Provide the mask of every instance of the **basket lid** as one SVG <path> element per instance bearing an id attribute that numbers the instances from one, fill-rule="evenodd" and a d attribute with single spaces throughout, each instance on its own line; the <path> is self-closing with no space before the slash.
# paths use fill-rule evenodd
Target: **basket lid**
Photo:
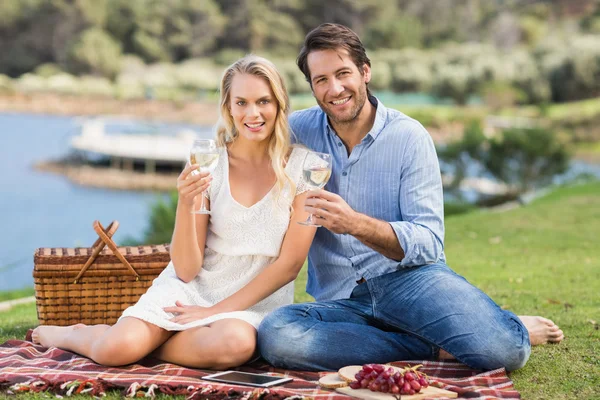
<path id="1" fill-rule="evenodd" d="M 88 260 L 92 254 L 92 248 L 38 248 L 34 254 L 34 277 L 36 271 L 63 271 L 68 270 L 79 271 Z M 170 260 L 169 245 L 165 244 L 161 245 L 151 245 L 118 247 L 119 253 L 121 253 L 130 264 L 135 265 L 139 274 L 144 274 L 144 269 L 154 269 L 166 266 Z M 90 269 L 100 265 L 104 266 L 115 264 L 111 269 L 117 269 L 123 266 L 122 262 L 114 255 L 110 249 L 104 248 L 94 261 Z"/>

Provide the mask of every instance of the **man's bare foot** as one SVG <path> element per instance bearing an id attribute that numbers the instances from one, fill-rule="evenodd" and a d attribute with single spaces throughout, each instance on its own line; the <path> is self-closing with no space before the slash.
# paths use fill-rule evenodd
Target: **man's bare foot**
<path id="1" fill-rule="evenodd" d="M 538 316 L 519 316 L 519 318 L 527 328 L 530 338 L 530 342 L 532 346 L 550 343 L 560 343 L 564 338 L 563 332 L 552 320 Z"/>
<path id="2" fill-rule="evenodd" d="M 86 326 L 85 324 L 75 324 L 77 325 L 65 326 L 39 326 L 33 330 L 32 335 L 32 342 L 35 344 L 40 344 L 46 348 L 53 347 L 60 347 L 60 342 L 71 332 Z"/>

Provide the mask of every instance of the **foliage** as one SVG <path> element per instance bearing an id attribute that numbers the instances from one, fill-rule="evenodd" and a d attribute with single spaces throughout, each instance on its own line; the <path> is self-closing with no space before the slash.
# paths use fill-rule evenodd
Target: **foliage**
<path id="1" fill-rule="evenodd" d="M 450 97 L 459 105 L 465 105 L 470 94 L 476 91 L 476 82 L 467 66 L 456 64 L 458 65 L 440 65 L 437 69 L 432 86 L 432 93 L 437 96 L 442 97 Z"/>
<path id="2" fill-rule="evenodd" d="M 51 0 L 0 1 L 0 74 L 16 77 L 33 72 L 45 78 L 63 72 L 73 75 L 96 75 L 119 83 L 112 92 L 122 98 L 143 97 L 155 64 L 162 66 L 187 64 L 180 70 L 167 73 L 171 83 L 155 90 L 173 98 L 175 88 L 185 92 L 215 90 L 223 67 L 243 55 L 252 52 L 281 62 L 291 93 L 306 93 L 310 90 L 293 63 L 305 34 L 322 22 L 338 22 L 348 25 L 360 35 L 367 47 L 374 66 L 371 86 L 374 90 L 419 91 L 454 100 L 458 105 L 492 87 L 503 87 L 498 104 L 544 104 L 550 101 L 569 101 L 597 96 L 600 92 L 600 36 L 594 31 L 600 12 L 596 0 L 578 0 L 582 5 L 571 9 L 561 0 L 549 0 L 542 3 L 520 0 L 507 2 L 412 0 L 306 0 L 135 0 Z M 142 66 L 134 72 L 127 67 L 133 59 Z M 42 86 L 33 84 L 26 87 L 29 91 Z M 579 18 L 580 24 L 573 24 L 573 18 Z"/>
<path id="3" fill-rule="evenodd" d="M 385 15 L 372 21 L 367 27 L 365 34 L 366 39 L 365 46 L 369 48 L 376 48 L 387 47 L 393 44 L 395 48 L 413 47 L 418 48 L 422 46 L 423 36 L 423 27 L 421 22 L 416 18 L 406 15 L 398 14 L 387 9 Z"/>
<path id="4" fill-rule="evenodd" d="M 62 94 L 79 94 L 79 84 L 76 78 L 70 74 L 64 73 L 60 73 L 52 76 L 47 79 L 47 89 L 52 92 Z"/>
<path id="5" fill-rule="evenodd" d="M 569 164 L 570 154 L 560 137 L 553 131 L 543 128 L 510 128 L 490 137 L 484 135 L 479 122 L 472 122 L 465 131 L 462 139 L 448 144 L 438 150 L 438 154 L 443 163 L 443 173 L 452 175 L 452 181 L 448 186 L 449 191 L 458 192 L 461 181 L 468 175 L 467 167 L 475 165 L 479 168 L 478 176 L 488 175 L 507 185 L 509 198 L 520 195 L 532 190 L 549 184 L 555 175 L 565 172 Z"/>
<path id="6" fill-rule="evenodd" d="M 514 128 L 503 131 L 501 135 L 493 136 L 489 142 L 489 149 L 485 154 L 483 161 L 485 168 L 497 179 L 507 184 L 517 193 L 524 193 L 535 188 L 549 184 L 555 175 L 565 172 L 568 166 L 570 156 L 565 146 L 554 132 L 543 128 L 523 129 Z"/>
<path id="7" fill-rule="evenodd" d="M 81 37 L 74 45 L 70 54 L 73 65 L 73 71 L 95 74 L 112 78 L 119 72 L 120 67 L 121 45 L 116 41 L 106 32 L 98 28 L 90 28 L 82 33 Z"/>
<path id="8" fill-rule="evenodd" d="M 153 244 L 159 244 L 170 243 L 175 225 L 175 220 L 178 198 L 177 191 L 172 191 L 167 200 L 159 199 L 151 206 L 149 225 L 141 239 L 129 238 L 125 239 L 124 245 Z"/>
<path id="9" fill-rule="evenodd" d="M 112 84 L 107 78 L 92 76 L 83 76 L 79 78 L 78 86 L 81 93 L 87 95 L 93 96 L 97 96 L 112 97 L 115 93 L 115 89 Z"/>
<path id="10" fill-rule="evenodd" d="M 443 174 L 452 178 L 450 182 L 445 185 L 445 190 L 461 199 L 460 184 L 467 175 L 467 168 L 480 160 L 484 157 L 485 148 L 484 144 L 486 139 L 482 132 L 480 122 L 478 121 L 472 121 L 465 130 L 461 140 L 449 143 L 445 146 L 438 148 L 437 152 L 441 163 L 441 169 Z"/>
<path id="11" fill-rule="evenodd" d="M 483 86 L 481 92 L 485 104 L 493 111 L 497 111 L 506 108 L 511 107 L 524 102 L 526 96 L 524 92 L 515 86 L 501 82 L 494 82 Z"/>
<path id="12" fill-rule="evenodd" d="M 0 94 L 10 94 L 14 92 L 13 82 L 12 81 L 8 76 L 1 74 L 0 75 Z"/>
<path id="13" fill-rule="evenodd" d="M 587 35 L 571 38 L 568 42 L 548 43 L 538 49 L 537 53 L 542 71 L 550 86 L 553 100 L 558 102 L 593 97 L 597 96 L 600 92 L 600 36 Z"/>
<path id="14" fill-rule="evenodd" d="M 11 291 L 7 292 L 0 292 L 0 302 L 3 301 L 18 299 L 26 297 L 33 296 L 34 294 L 34 289 L 35 288 L 31 287 L 29 288 L 25 288 Z"/>
<path id="15" fill-rule="evenodd" d="M 51 63 L 45 63 L 36 67 L 34 71 L 33 71 L 35 74 L 44 78 L 48 78 L 52 76 L 60 74 L 64 72 L 57 64 Z"/>
<path id="16" fill-rule="evenodd" d="M 31 73 L 26 73 L 19 77 L 16 81 L 16 87 L 21 91 L 26 92 L 34 92 L 45 91 L 47 88 L 47 81 L 46 79 Z"/>

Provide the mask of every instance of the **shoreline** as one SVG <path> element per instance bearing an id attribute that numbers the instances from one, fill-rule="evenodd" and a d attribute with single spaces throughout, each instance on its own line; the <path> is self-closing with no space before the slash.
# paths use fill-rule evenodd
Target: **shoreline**
<path id="1" fill-rule="evenodd" d="M 118 190 L 150 191 L 153 192 L 167 192 L 175 190 L 177 179 L 180 173 L 148 173 L 136 171 L 132 171 L 118 170 L 106 167 L 101 167 L 89 165 L 76 165 L 57 160 L 39 162 L 33 165 L 34 169 L 42 172 L 55 174 L 63 176 L 77 185 L 107 189 Z"/>
<path id="2" fill-rule="evenodd" d="M 88 97 L 42 93 L 29 94 L 19 93 L 12 94 L 0 94 L 0 112 L 9 112 L 48 115 L 73 116 L 86 116 L 115 115 L 147 120 L 170 122 L 179 122 L 213 126 L 217 122 L 219 115 L 218 104 L 214 102 L 180 102 L 157 100 L 137 99 L 125 100 L 103 97 Z"/>

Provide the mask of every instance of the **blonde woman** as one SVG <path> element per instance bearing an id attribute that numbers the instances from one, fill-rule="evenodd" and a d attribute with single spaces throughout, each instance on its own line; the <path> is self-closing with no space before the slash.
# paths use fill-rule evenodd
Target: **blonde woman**
<path id="1" fill-rule="evenodd" d="M 230 66 L 224 73 L 221 84 L 221 116 L 217 129 L 217 139 L 220 153 L 219 162 L 213 173 L 191 174 L 197 165 L 187 165 L 177 180 L 179 197 L 175 227 L 171 245 L 172 261 L 135 305 L 127 309 L 115 325 L 55 327 L 39 326 L 33 333 L 34 341 L 47 347 L 54 346 L 81 354 L 102 365 L 111 366 L 130 364 L 150 354 L 162 360 L 191 367 L 223 369 L 243 364 L 255 355 L 257 327 L 268 312 L 293 301 L 293 282 L 305 260 L 316 229 L 296 224 L 307 217 L 304 206 L 306 188 L 301 178 L 306 149 L 291 147 L 288 123 L 289 101 L 283 80 L 271 62 L 257 56 L 247 56 Z M 199 206 L 201 193 L 207 188 L 211 215 L 190 213 Z"/>

